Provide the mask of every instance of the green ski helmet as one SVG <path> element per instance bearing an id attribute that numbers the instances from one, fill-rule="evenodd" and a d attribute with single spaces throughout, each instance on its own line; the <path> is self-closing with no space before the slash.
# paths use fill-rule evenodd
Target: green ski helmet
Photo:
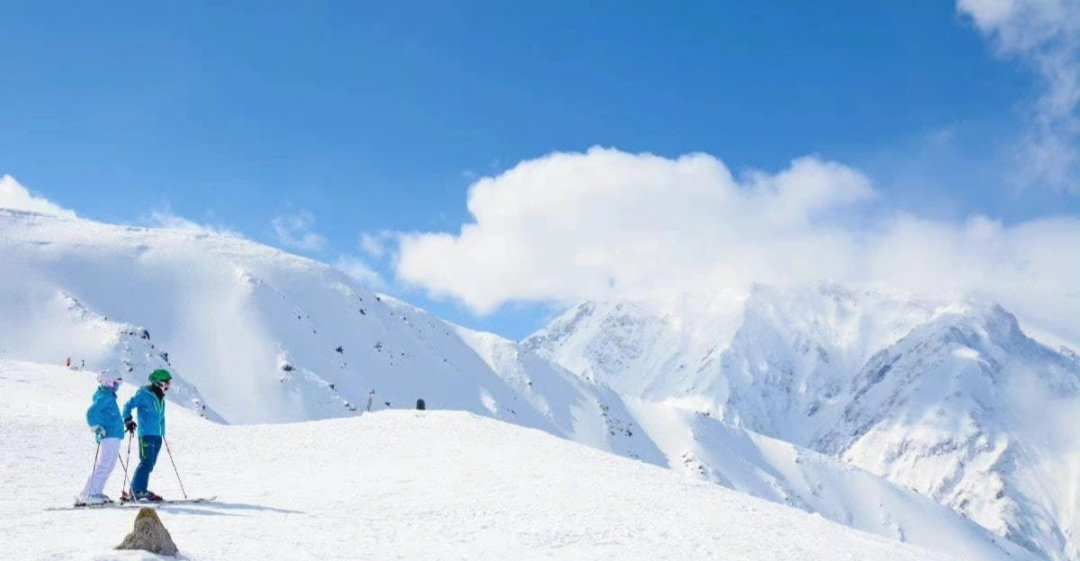
<path id="1" fill-rule="evenodd" d="M 170 373 L 166 370 L 162 369 L 157 369 L 152 372 L 149 376 L 149 381 L 154 384 L 157 384 L 163 382 L 170 381 L 172 377 Z"/>

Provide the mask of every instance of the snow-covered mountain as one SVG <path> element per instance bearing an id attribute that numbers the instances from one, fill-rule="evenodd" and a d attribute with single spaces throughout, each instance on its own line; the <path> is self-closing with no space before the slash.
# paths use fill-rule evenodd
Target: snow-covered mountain
<path id="1" fill-rule="evenodd" d="M 275 422 L 355 415 L 363 410 L 410 406 L 423 397 L 432 407 L 466 410 L 554 431 L 549 422 L 528 406 L 518 406 L 518 394 L 500 378 L 444 323 L 416 309 L 368 291 L 337 269 L 233 236 L 201 231 L 120 227 L 69 217 L 0 210 L 0 258 L 5 272 L 0 278 L 0 352 L 23 359 L 59 365 L 68 357 L 87 368 L 122 367 L 124 341 L 113 333 L 132 329 L 154 343 L 154 349 L 225 420 L 232 423 Z"/>
<path id="2" fill-rule="evenodd" d="M 852 460 L 859 447 L 851 434 L 831 434 L 845 415 L 863 365 L 879 350 L 902 341 L 915 327 L 941 316 L 936 306 L 847 293 L 839 288 L 825 295 L 759 289 L 742 320 L 704 315 L 691 323 L 673 314 L 654 314 L 647 305 L 603 304 L 581 306 L 522 344 L 447 324 L 423 310 L 369 290 L 334 268 L 229 235 L 190 229 L 151 229 L 108 225 L 71 217 L 0 209 L 0 357 L 58 365 L 71 358 L 76 369 L 120 368 L 134 384 L 153 367 L 164 366 L 176 372 L 179 384 L 169 399 L 210 419 L 236 424 L 294 421 L 358 415 L 368 411 L 410 408 L 422 397 L 430 409 L 466 411 L 528 427 L 808 511 L 855 528 L 929 547 L 963 559 L 1024 559 L 1026 554 L 946 507 L 877 476 L 873 472 L 941 499 L 880 465 Z"/>
<path id="3" fill-rule="evenodd" d="M 853 294 L 839 287 L 799 288 L 784 291 L 758 285 L 748 299 L 739 317 L 716 321 L 657 310 L 650 302 L 586 302 L 567 312 L 521 343 L 524 347 L 584 377 L 602 382 L 625 394 L 653 400 L 679 399 L 689 407 L 720 414 L 724 418 L 803 445 L 809 441 L 788 432 L 804 428 L 792 422 L 839 394 L 872 353 L 904 336 L 909 330 L 932 317 L 935 307 L 928 303 L 905 301 L 876 293 Z M 733 337 L 722 337 L 728 323 L 738 325 Z"/>
<path id="4" fill-rule="evenodd" d="M 1072 350 L 1049 348 L 1025 336 L 1013 315 L 992 304 L 923 302 L 879 292 L 863 292 L 830 286 L 784 290 L 758 287 L 749 298 L 734 337 L 705 345 L 685 335 L 686 325 L 641 303 L 588 303 L 571 310 L 528 339 L 522 345 L 586 378 L 608 382 L 646 400 L 680 404 L 743 428 L 836 457 L 930 497 L 1013 542 L 1052 559 L 1077 559 L 1080 434 L 1076 429 L 1080 414 L 1080 361 Z"/>
<path id="5" fill-rule="evenodd" d="M 1013 317 L 999 306 L 951 309 L 875 355 L 856 375 L 850 400 L 833 429 L 816 438 L 816 447 L 931 497 L 1012 541 L 1056 559 L 1076 559 L 1080 554 L 1080 497 L 1077 490 L 1080 474 L 1080 362 L 1075 355 L 1058 353 L 1024 336 Z"/>
<path id="6" fill-rule="evenodd" d="M 525 398 L 546 414 L 573 440 L 684 472 L 690 476 L 813 513 L 858 529 L 914 543 L 964 559 L 992 559 L 1003 555 L 1012 559 L 1029 559 L 1035 556 L 980 527 L 930 499 L 831 457 L 715 419 L 706 413 L 690 411 L 675 404 L 625 398 L 597 383 L 579 378 L 518 345 L 490 334 L 477 333 L 457 328 L 496 372 L 520 391 Z M 601 410 L 603 424 L 596 424 L 595 410 Z"/>
<path id="7" fill-rule="evenodd" d="M 948 553 L 959 559 L 986 559 L 1004 555 L 1012 559 L 1035 559 L 1039 556 L 993 534 L 934 501 L 835 458 L 719 421 L 705 414 L 653 402 L 639 402 L 632 407 L 644 430 L 665 452 L 674 468 L 720 485 L 807 511 L 855 528 Z"/>

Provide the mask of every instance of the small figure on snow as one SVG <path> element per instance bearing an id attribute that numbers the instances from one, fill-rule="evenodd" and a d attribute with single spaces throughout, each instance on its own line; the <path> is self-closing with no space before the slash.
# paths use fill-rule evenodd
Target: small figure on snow
<path id="1" fill-rule="evenodd" d="M 130 488 L 130 494 L 124 496 L 125 500 L 160 502 L 162 498 L 148 490 L 148 479 L 154 467 L 161 448 L 165 431 L 165 392 L 170 388 L 172 376 L 166 369 L 153 370 L 149 377 L 150 384 L 139 389 L 123 408 L 123 415 L 125 427 L 130 434 L 138 427 L 139 451 L 140 461 L 134 473 Z M 132 419 L 132 409 L 138 410 L 138 424 Z"/>
<path id="2" fill-rule="evenodd" d="M 93 396 L 93 401 L 86 413 L 87 422 L 91 429 L 97 442 L 94 463 L 91 474 L 82 491 L 76 500 L 76 506 L 105 504 L 113 502 L 104 492 L 104 487 L 115 465 L 124 429 L 117 401 L 116 393 L 122 379 L 119 374 L 107 370 L 101 372 L 97 378 L 99 386 Z"/>

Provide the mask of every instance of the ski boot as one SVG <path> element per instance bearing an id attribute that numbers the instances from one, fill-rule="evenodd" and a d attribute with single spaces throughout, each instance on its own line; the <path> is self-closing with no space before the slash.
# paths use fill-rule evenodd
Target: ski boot
<path id="1" fill-rule="evenodd" d="M 155 493 L 148 491 L 143 491 L 131 494 L 132 500 L 138 502 L 162 502 L 163 498 Z"/>
<path id="2" fill-rule="evenodd" d="M 113 502 L 110 498 L 103 494 L 95 494 L 87 497 L 76 497 L 74 505 L 75 507 L 98 506 L 109 504 Z"/>

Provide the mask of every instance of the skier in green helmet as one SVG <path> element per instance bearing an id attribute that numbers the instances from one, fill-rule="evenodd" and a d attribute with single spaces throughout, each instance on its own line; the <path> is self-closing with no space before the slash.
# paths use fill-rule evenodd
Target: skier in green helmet
<path id="1" fill-rule="evenodd" d="M 161 448 L 165 431 L 165 392 L 170 388 L 172 376 L 166 369 L 156 369 L 149 376 L 149 385 L 140 388 L 124 407 L 122 413 L 127 431 L 133 434 L 138 427 L 139 451 L 140 461 L 131 482 L 130 493 L 123 499 L 128 500 L 160 502 L 162 498 L 148 490 L 148 481 Z M 138 423 L 132 417 L 132 409 L 138 411 Z"/>

